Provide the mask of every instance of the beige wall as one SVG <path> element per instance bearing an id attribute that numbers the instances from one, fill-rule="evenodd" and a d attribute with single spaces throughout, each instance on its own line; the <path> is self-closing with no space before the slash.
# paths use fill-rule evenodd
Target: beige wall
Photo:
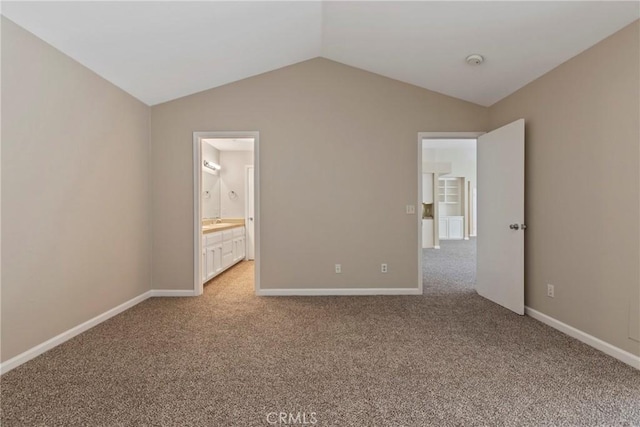
<path id="1" fill-rule="evenodd" d="M 483 131 L 488 127 L 488 109 L 327 60 L 318 58 L 190 96 L 152 107 L 153 284 L 156 289 L 193 289 L 193 236 L 192 135 L 193 131 L 260 131 L 261 234 L 262 288 L 349 288 L 354 287 L 417 288 L 417 251 L 416 215 L 405 215 L 405 204 L 417 204 L 417 132 L 422 131 Z M 379 274 L 381 262 L 389 263 L 389 274 Z M 342 275 L 334 274 L 334 263 L 342 263 Z"/>
<path id="2" fill-rule="evenodd" d="M 149 169 L 149 108 L 13 23 L 2 18 L 2 268 L 2 362 L 150 289 Z"/>
<path id="3" fill-rule="evenodd" d="M 639 246 L 640 190 L 640 112 L 639 25 L 637 21 L 629 26 L 538 79 L 490 108 L 491 127 L 495 128 L 521 117 L 526 120 L 526 221 L 528 225 L 526 244 L 526 304 L 535 309 L 636 355 L 640 355 L 640 343 L 628 337 L 636 333 L 640 300 Z M 546 283 L 555 284 L 555 299 L 546 297 Z"/>

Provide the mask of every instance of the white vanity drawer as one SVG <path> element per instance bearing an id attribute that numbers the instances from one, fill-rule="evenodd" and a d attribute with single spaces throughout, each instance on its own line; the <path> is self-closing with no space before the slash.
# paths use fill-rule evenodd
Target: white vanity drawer
<path id="1" fill-rule="evenodd" d="M 217 232 L 213 233 L 210 233 L 206 235 L 205 234 L 206 240 L 205 245 L 207 246 L 218 243 L 221 243 L 223 239 L 223 236 L 221 232 Z"/>
<path id="2" fill-rule="evenodd" d="M 224 241 L 222 245 L 222 252 L 223 254 L 232 253 L 233 251 L 233 241 Z"/>
<path id="3" fill-rule="evenodd" d="M 233 237 L 239 237 L 245 235 L 245 228 L 246 227 L 242 226 L 240 227 L 239 227 L 232 229 L 233 233 Z"/>
<path id="4" fill-rule="evenodd" d="M 233 237 L 233 229 L 229 229 L 231 230 L 226 230 L 222 232 L 223 234 L 223 241 L 225 242 L 232 239 Z"/>

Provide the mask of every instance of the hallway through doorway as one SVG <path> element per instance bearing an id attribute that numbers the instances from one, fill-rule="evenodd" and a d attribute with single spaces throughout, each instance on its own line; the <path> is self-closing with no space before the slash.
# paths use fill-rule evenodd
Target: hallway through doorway
<path id="1" fill-rule="evenodd" d="M 423 249 L 423 261 L 422 265 L 423 277 L 423 295 L 434 295 L 453 294 L 461 296 L 475 293 L 476 261 L 476 239 L 473 237 L 468 240 L 441 240 L 439 249 Z"/>

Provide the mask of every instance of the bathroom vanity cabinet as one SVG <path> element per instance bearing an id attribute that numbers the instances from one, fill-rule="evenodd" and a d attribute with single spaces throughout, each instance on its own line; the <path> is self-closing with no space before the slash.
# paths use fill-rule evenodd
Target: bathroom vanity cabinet
<path id="1" fill-rule="evenodd" d="M 246 238 L 244 225 L 223 230 L 207 233 L 202 235 L 202 282 L 205 283 L 224 271 L 236 263 L 245 259 L 246 253 Z"/>

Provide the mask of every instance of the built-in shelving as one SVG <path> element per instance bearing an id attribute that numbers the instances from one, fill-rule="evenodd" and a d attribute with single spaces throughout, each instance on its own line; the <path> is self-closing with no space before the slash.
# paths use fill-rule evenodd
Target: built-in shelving
<path id="1" fill-rule="evenodd" d="M 460 197 L 459 178 L 439 178 L 438 183 L 438 192 L 439 202 L 447 204 L 456 204 L 460 202 Z"/>

